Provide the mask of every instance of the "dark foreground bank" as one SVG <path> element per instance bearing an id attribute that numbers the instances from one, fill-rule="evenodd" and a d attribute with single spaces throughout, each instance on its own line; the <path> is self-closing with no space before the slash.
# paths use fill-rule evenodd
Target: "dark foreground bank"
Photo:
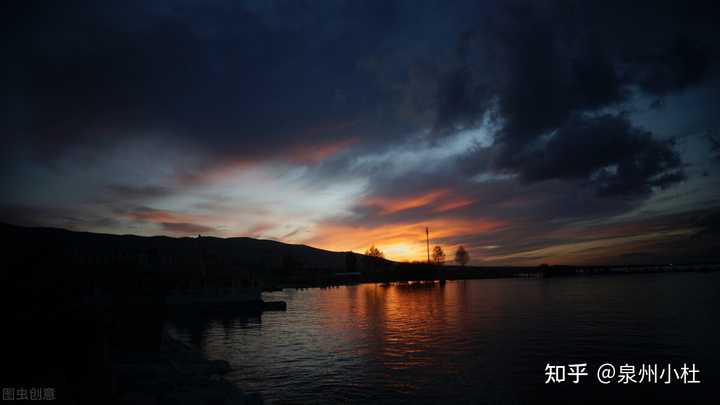
<path id="1" fill-rule="evenodd" d="M 262 398 L 257 394 L 246 394 L 235 385 L 224 379 L 223 375 L 230 370 L 229 364 L 222 360 L 209 360 L 195 348 L 179 341 L 165 332 L 160 350 L 156 352 L 128 352 L 113 362 L 112 367 L 117 384 L 115 404 L 209 404 L 262 404 Z"/>
<path id="2" fill-rule="evenodd" d="M 196 348 L 178 341 L 163 330 L 164 312 L 148 303 L 141 305 L 119 305 L 104 307 L 82 305 L 72 306 L 60 301 L 53 306 L 44 300 L 35 300 L 33 305 L 15 296 L 15 307 L 4 306 L 13 310 L 5 319 L 11 327 L 5 330 L 2 385 L 4 394 L 16 394 L 19 401 L 31 392 L 42 392 L 52 398 L 54 403 L 81 404 L 259 404 L 263 401 L 259 395 L 249 395 L 223 377 L 230 369 L 229 364 L 221 360 L 211 361 Z M 41 301 L 46 307 L 37 306 Z"/>

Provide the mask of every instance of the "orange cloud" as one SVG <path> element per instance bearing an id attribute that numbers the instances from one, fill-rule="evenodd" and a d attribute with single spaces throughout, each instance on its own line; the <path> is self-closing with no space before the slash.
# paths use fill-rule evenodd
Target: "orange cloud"
<path id="1" fill-rule="evenodd" d="M 304 144 L 267 155 L 260 155 L 254 158 L 243 158 L 231 159 L 217 162 L 207 167 L 193 171 L 178 172 L 177 179 L 181 184 L 190 185 L 198 185 L 218 182 L 237 175 L 249 169 L 267 163 L 267 159 L 283 160 L 294 164 L 316 164 L 347 149 L 359 141 L 358 137 L 352 137 L 321 144 Z"/>
<path id="2" fill-rule="evenodd" d="M 434 212 L 444 212 L 449 211 L 467 206 L 473 203 L 475 201 L 470 199 L 464 198 L 459 198 L 459 199 L 448 201 L 441 204 L 437 206 L 434 210 Z"/>
<path id="3" fill-rule="evenodd" d="M 364 199 L 361 203 L 361 205 L 370 206 L 376 206 L 381 208 L 383 214 L 389 214 L 405 210 L 422 207 L 433 203 L 442 197 L 448 194 L 449 190 L 445 189 L 438 189 L 425 194 L 410 197 L 394 198 L 376 196 Z"/>
<path id="4" fill-rule="evenodd" d="M 292 162 L 304 164 L 311 164 L 318 163 L 345 150 L 358 141 L 357 137 L 351 137 L 353 138 L 342 139 L 338 141 L 329 142 L 325 144 L 315 145 L 308 144 L 297 147 L 287 152 L 287 159 Z"/>

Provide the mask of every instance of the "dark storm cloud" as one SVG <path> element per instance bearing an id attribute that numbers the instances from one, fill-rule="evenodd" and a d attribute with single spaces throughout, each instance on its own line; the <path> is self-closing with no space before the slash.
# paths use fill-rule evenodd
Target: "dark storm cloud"
<path id="1" fill-rule="evenodd" d="M 122 139 L 126 133 L 162 132 L 195 140 L 215 158 L 233 160 L 267 156 L 286 148 L 356 136 L 367 142 L 388 142 L 429 123 L 439 133 L 452 133 L 456 128 L 474 126 L 489 112 L 504 125 L 497 143 L 504 145 L 500 168 L 517 169 L 510 162 L 540 135 L 567 125 L 570 118 L 624 101 L 633 85 L 660 96 L 704 80 L 716 56 L 710 49 L 714 14 L 702 3 L 635 2 L 623 5 L 519 2 L 502 3 L 384 2 L 329 2 L 133 1 L 129 2 L 11 2 L 3 21 L 9 32 L 4 41 L 11 57 L 6 78 L 6 136 L 32 136 L 50 154 L 62 153 L 62 146 L 74 142 L 94 142 L 99 138 Z M 331 129 L 353 123 L 342 131 Z"/>
<path id="2" fill-rule="evenodd" d="M 220 157 L 240 158 L 338 137 L 337 131 L 313 131 L 308 139 L 306 129 L 329 126 L 373 114 L 380 101 L 371 76 L 358 68 L 357 61 L 371 52 L 393 26 L 394 12 L 392 4 L 380 2 L 365 5 L 353 2 L 335 5 L 294 2 L 272 2 L 272 12 L 251 11 L 250 4 L 227 1 L 202 2 L 135 1 L 131 2 L 12 2 L 2 21 L 10 33 L 3 41 L 10 56 L 5 85 L 8 95 L 4 101 L 9 112 L 5 136 L 31 136 L 51 154 L 60 153 L 67 143 L 92 142 L 103 137 L 123 137 L 125 133 L 162 132 L 193 139 Z"/>
<path id="3" fill-rule="evenodd" d="M 654 133 L 641 127 L 630 119 L 631 112 L 639 108 L 635 100 L 640 94 L 662 105 L 663 98 L 706 83 L 718 75 L 719 46 L 711 39 L 719 34 L 715 19 L 718 13 L 710 2 L 540 2 L 515 1 L 481 4 L 476 8 L 454 4 L 455 12 L 467 16 L 442 46 L 385 54 L 373 60 L 372 67 L 386 85 L 395 89 L 392 107 L 405 119 L 432 129 L 437 140 L 462 130 L 485 125 L 495 130 L 495 143 L 489 147 L 478 147 L 463 157 L 442 179 L 397 181 L 387 176 L 383 167 L 369 170 L 374 179 L 371 186 L 376 194 L 418 193 L 440 182 L 451 183 L 487 172 L 514 175 L 526 183 L 556 179 L 568 182 L 573 187 L 589 188 L 602 197 L 644 198 L 654 189 L 666 188 L 687 179 L 686 167 L 673 140 L 665 133 Z M 324 174 L 341 172 L 342 162 L 331 162 Z M 395 74 L 399 65 L 406 69 L 407 77 Z M 362 152 L 373 153 L 379 146 L 375 145 Z M 385 138 L 381 148 L 392 146 Z"/>
<path id="4" fill-rule="evenodd" d="M 680 157 L 673 149 L 673 141 L 662 141 L 653 137 L 651 133 L 633 127 L 624 116 L 603 115 L 595 118 L 572 118 L 556 131 L 546 143 L 528 152 L 512 156 L 510 161 L 500 163 L 505 167 L 515 168 L 527 181 L 537 181 L 549 179 L 588 179 L 590 185 L 596 187 L 599 195 L 622 195 L 626 196 L 650 194 L 653 186 L 663 188 L 685 178 Z"/>
<path id="5" fill-rule="evenodd" d="M 690 2 L 575 3 L 571 2 L 536 3 L 515 2 L 499 8 L 460 38 L 458 52 L 460 63 L 438 88 L 437 98 L 436 133 L 448 133 L 453 129 L 476 126 L 483 114 L 490 112 L 502 125 L 491 151 L 480 148 L 475 164 L 481 169 L 518 173 L 527 181 L 583 178 L 590 182 L 600 183 L 600 195 L 629 194 L 646 195 L 653 186 L 665 187 L 685 178 L 679 156 L 671 142 L 658 141 L 654 135 L 633 126 L 622 113 L 594 115 L 597 111 L 620 109 L 636 89 L 653 96 L 663 96 L 703 82 L 711 75 L 718 58 L 718 48 L 711 39 L 719 34 L 713 19 L 717 14 L 710 3 Z M 605 169 L 616 165 L 617 171 L 610 173 Z"/>

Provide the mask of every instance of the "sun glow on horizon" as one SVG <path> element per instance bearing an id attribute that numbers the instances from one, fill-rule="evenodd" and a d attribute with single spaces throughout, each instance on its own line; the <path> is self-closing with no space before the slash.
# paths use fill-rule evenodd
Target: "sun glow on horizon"
<path id="1" fill-rule="evenodd" d="M 373 227 L 352 226 L 340 224 L 325 224 L 318 229 L 315 235 L 303 242 L 312 246 L 333 251 L 352 251 L 363 254 L 369 247 L 373 245 L 383 252 L 386 258 L 395 261 L 427 261 L 427 250 L 425 228 L 430 227 L 430 247 L 437 245 L 442 246 L 448 261 L 457 245 L 456 241 L 462 241 L 463 237 L 472 235 L 478 232 L 485 232 L 497 229 L 505 225 L 501 222 L 487 219 L 475 220 L 453 219 L 437 219 L 419 223 L 386 224 Z"/>

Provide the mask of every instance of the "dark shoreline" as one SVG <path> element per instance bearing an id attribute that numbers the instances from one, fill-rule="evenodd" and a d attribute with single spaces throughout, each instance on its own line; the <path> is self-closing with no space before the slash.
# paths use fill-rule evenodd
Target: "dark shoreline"
<path id="1" fill-rule="evenodd" d="M 279 291 L 284 288 L 293 288 L 297 289 L 330 287 L 368 283 L 379 283 L 383 284 L 406 283 L 441 282 L 445 280 L 464 280 L 514 278 L 555 278 L 578 277 L 614 276 L 645 274 L 690 273 L 706 273 L 720 271 L 720 264 L 711 263 L 707 264 L 663 265 L 601 266 L 567 266 L 501 267 L 460 266 L 430 267 L 433 271 L 429 271 L 427 265 L 417 264 L 400 264 L 409 267 L 425 267 L 414 273 L 406 271 L 397 274 L 391 270 L 387 273 L 380 275 L 376 273 L 352 278 L 347 277 L 299 282 L 284 283 L 265 290 L 265 292 Z"/>
<path id="2" fill-rule="evenodd" d="M 156 352 L 136 352 L 124 353 L 113 361 L 112 368 L 117 384 L 115 404 L 151 403 L 160 405 L 167 404 L 263 404 L 262 396 L 246 393 L 222 376 L 231 370 L 229 364 L 222 360 L 209 360 L 197 349 L 171 336 L 166 329 L 163 334 L 160 350 Z"/>

